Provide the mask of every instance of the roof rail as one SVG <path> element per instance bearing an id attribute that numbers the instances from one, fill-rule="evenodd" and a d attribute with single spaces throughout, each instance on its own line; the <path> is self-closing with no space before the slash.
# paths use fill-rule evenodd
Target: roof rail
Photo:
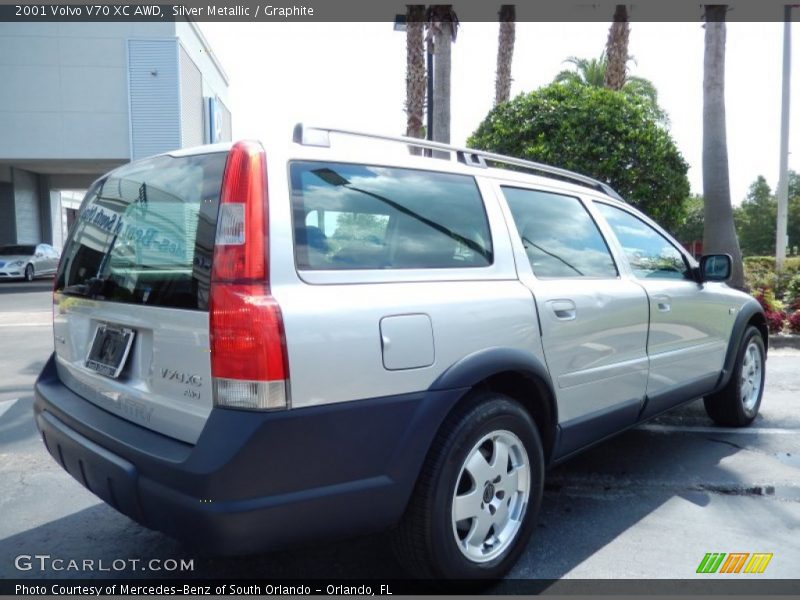
<path id="1" fill-rule="evenodd" d="M 294 129 L 293 136 L 294 143 L 309 146 L 330 147 L 330 133 L 401 143 L 418 148 L 443 151 L 454 154 L 457 161 L 467 165 L 482 168 L 487 168 L 486 161 L 524 168 L 547 175 L 551 175 L 590 187 L 618 200 L 625 201 L 612 187 L 603 182 L 579 173 L 537 162 L 507 156 L 475 149 L 465 148 L 418 138 L 385 135 L 338 128 L 310 126 L 298 122 Z"/>

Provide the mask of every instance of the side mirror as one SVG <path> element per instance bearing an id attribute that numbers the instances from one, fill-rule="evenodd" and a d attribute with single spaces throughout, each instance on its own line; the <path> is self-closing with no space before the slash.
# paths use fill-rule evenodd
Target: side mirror
<path id="1" fill-rule="evenodd" d="M 731 276 L 732 262 L 730 255 L 724 254 L 715 254 L 713 255 L 706 255 L 701 258 L 700 265 L 700 269 L 701 281 L 718 281 L 723 282 L 728 280 Z"/>

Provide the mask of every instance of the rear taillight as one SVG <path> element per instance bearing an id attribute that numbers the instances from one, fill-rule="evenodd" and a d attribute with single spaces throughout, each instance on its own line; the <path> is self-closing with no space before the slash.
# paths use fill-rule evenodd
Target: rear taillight
<path id="1" fill-rule="evenodd" d="M 281 311 L 275 299 L 271 296 L 268 281 L 268 207 L 265 155 L 260 145 L 252 142 L 239 142 L 233 146 L 228 157 L 223 179 L 212 271 L 210 306 L 211 367 L 215 405 L 224 407 L 261 410 L 288 407 L 288 367 Z"/>

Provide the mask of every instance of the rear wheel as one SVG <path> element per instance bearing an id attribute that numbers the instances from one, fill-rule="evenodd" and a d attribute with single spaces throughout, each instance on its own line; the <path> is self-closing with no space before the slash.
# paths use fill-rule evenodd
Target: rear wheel
<path id="1" fill-rule="evenodd" d="M 25 280 L 29 282 L 34 280 L 35 274 L 34 268 L 32 264 L 28 264 L 25 269 L 24 274 L 24 276 Z"/>
<path id="2" fill-rule="evenodd" d="M 473 394 L 466 404 L 446 421 L 432 447 L 414 491 L 404 518 L 397 532 L 395 547 L 399 558 L 415 577 L 459 579 L 498 578 L 509 570 L 523 550 L 534 528 L 542 494 L 544 473 L 544 457 L 539 435 L 534 422 L 522 406 L 507 396 L 488 392 Z"/>
<path id="3" fill-rule="evenodd" d="M 730 380 L 721 391 L 703 398 L 707 413 L 718 425 L 739 427 L 749 425 L 757 416 L 763 393 L 765 377 L 765 348 L 762 336 L 756 327 L 750 326 L 746 331 L 741 344 Z"/>

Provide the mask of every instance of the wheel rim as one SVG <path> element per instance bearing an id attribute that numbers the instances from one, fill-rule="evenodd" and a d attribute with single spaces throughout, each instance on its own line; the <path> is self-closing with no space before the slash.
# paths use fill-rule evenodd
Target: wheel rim
<path id="1" fill-rule="evenodd" d="M 740 396 L 745 410 L 751 412 L 755 407 L 758 401 L 760 395 L 762 384 L 762 373 L 763 363 L 761 353 L 758 346 L 755 342 L 751 341 L 748 345 L 745 351 L 741 368 L 740 389 Z"/>
<path id="2" fill-rule="evenodd" d="M 530 494 L 531 483 L 530 464 L 527 453 L 520 439 L 511 431 L 499 430 L 486 435 L 472 447 L 461 467 L 454 491 L 451 512 L 452 527 L 457 546 L 464 556 L 471 561 L 480 563 L 492 560 L 507 550 L 516 538 L 525 515 Z"/>
<path id="3" fill-rule="evenodd" d="M 33 268 L 31 265 L 27 265 L 25 271 L 25 276 L 26 280 L 30 281 L 33 280 Z"/>

